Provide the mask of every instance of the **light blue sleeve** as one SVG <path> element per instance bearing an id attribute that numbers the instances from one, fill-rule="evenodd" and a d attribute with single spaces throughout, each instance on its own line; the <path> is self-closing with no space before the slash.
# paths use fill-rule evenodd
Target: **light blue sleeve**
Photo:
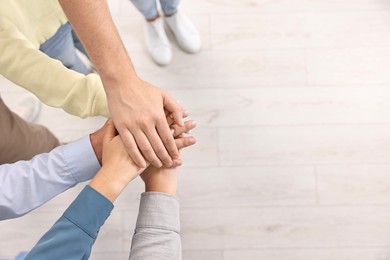
<path id="1" fill-rule="evenodd" d="M 97 160 L 91 144 L 89 135 L 74 142 L 55 148 L 51 152 L 37 155 L 29 161 L 21 161 L 11 164 L 6 164 L 0 165 L 0 220 L 2 220 L 19 217 L 40 206 L 59 194 L 80 182 L 90 180 L 97 172 L 100 168 L 100 164 Z"/>
<path id="2" fill-rule="evenodd" d="M 25 260 L 60 259 L 66 259 L 75 260 L 88 259 L 100 228 L 108 217 L 113 209 L 113 204 L 99 193 L 89 186 L 86 186 L 71 205 L 68 208 L 63 215 L 39 241 L 25 258 Z"/>

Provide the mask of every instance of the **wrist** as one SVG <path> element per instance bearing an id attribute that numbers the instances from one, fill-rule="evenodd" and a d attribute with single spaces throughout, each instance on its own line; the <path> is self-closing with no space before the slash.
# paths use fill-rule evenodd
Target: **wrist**
<path id="1" fill-rule="evenodd" d="M 102 78 L 103 85 L 107 94 L 112 92 L 116 92 L 121 89 L 126 89 L 126 91 L 130 88 L 131 90 L 131 86 L 136 84 L 141 81 L 141 80 L 136 73 L 132 66 L 131 65 L 129 66 L 125 66 L 128 68 L 122 71 L 116 71 L 112 73 L 108 72 L 106 73 L 100 74 L 101 80 Z"/>
<path id="2" fill-rule="evenodd" d="M 89 186 L 98 192 L 112 202 L 114 202 L 124 188 L 126 187 L 127 183 L 124 183 L 119 181 L 112 178 L 111 177 L 107 169 L 102 167 L 101 169 L 91 181 L 89 184 Z"/>
<path id="3" fill-rule="evenodd" d="M 149 185 L 145 185 L 145 192 L 158 192 L 165 193 L 167 194 L 176 196 L 177 192 L 177 190 L 176 186 L 169 187 L 165 186 L 157 186 L 153 185 L 147 186 Z"/>
<path id="4" fill-rule="evenodd" d="M 119 167 L 103 165 L 102 167 L 89 184 L 89 185 L 104 196 L 113 203 L 115 200 L 125 188 L 128 184 L 130 182 L 137 176 L 141 170 L 135 167 L 131 169 L 119 169 L 117 168 Z"/>
<path id="5" fill-rule="evenodd" d="M 157 192 L 166 193 L 172 195 L 176 195 L 177 191 L 177 180 L 169 177 L 165 178 L 167 179 L 154 179 L 150 181 L 145 182 L 145 192 Z"/>
<path id="6" fill-rule="evenodd" d="M 152 167 L 145 170 L 141 175 L 142 178 L 145 184 L 145 192 L 159 192 L 166 193 L 172 195 L 176 195 L 177 189 L 177 182 L 178 178 L 179 168 L 161 168 L 157 169 Z"/>

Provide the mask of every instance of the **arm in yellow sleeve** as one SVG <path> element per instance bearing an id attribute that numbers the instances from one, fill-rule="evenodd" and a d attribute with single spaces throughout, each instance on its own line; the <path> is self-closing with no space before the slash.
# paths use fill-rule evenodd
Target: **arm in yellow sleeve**
<path id="1" fill-rule="evenodd" d="M 99 76 L 95 74 L 84 75 L 66 68 L 61 62 L 51 58 L 37 49 L 14 25 L 4 18 L 0 17 L 0 73 L 9 80 L 33 93 L 44 103 L 53 107 L 58 107 L 63 109 L 70 114 L 78 116 L 83 118 L 91 116 L 109 116 L 107 101 L 103 86 Z"/>

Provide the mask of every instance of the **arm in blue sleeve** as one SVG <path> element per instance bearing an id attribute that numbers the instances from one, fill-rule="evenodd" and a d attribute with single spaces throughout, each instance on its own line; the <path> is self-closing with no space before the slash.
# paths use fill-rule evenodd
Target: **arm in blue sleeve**
<path id="1" fill-rule="evenodd" d="M 74 142 L 55 148 L 51 152 L 38 155 L 33 158 L 29 161 L 21 161 L 11 164 L 6 164 L 0 165 L 0 220 L 2 220 L 19 217 L 40 206 L 59 194 L 80 182 L 91 179 L 101 167 L 91 146 L 89 135 Z"/>
<path id="2" fill-rule="evenodd" d="M 75 260 L 84 259 L 88 259 L 100 228 L 109 216 L 113 208 L 113 204 L 106 198 L 89 186 L 86 186 L 74 201 L 64 213 L 63 215 L 39 241 L 30 252 L 25 259 L 26 260 L 59 259 L 70 259 Z"/>

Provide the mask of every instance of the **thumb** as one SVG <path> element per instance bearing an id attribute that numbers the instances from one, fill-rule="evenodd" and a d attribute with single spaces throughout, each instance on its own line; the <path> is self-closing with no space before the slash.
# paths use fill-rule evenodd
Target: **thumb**
<path id="1" fill-rule="evenodd" d="M 183 126 L 183 122 L 182 120 L 184 112 L 184 111 L 180 104 L 172 97 L 167 93 L 165 92 L 163 92 L 163 101 L 164 109 L 169 112 L 174 122 L 175 123 L 180 126 Z"/>
<path id="2" fill-rule="evenodd" d="M 105 124 L 104 129 L 105 127 L 105 131 L 103 139 L 104 143 L 110 142 L 117 134 L 117 132 L 114 124 L 112 119 L 110 117 Z"/>

